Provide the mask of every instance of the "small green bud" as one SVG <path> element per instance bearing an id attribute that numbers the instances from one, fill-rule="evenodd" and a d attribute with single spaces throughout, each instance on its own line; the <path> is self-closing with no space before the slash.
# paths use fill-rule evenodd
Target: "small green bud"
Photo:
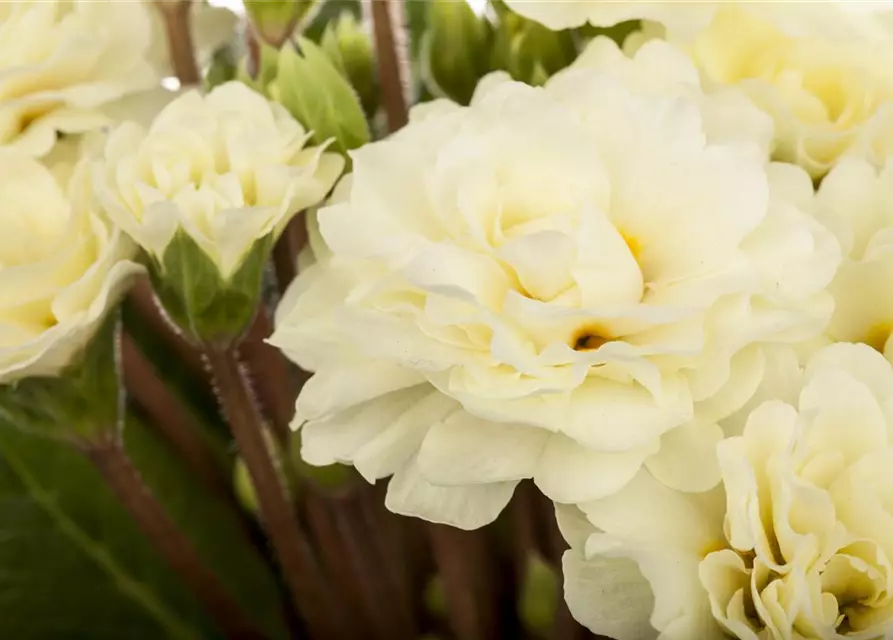
<path id="1" fill-rule="evenodd" d="M 272 249 L 273 239 L 270 234 L 256 241 L 230 277 L 224 278 L 216 264 L 184 230 L 178 229 L 160 260 L 151 257 L 150 275 L 157 296 L 168 315 L 192 340 L 201 343 L 223 345 L 231 343 L 243 334 L 252 320 L 260 300 L 263 269 Z"/>
<path id="2" fill-rule="evenodd" d="M 246 465 L 241 457 L 236 459 L 233 471 L 233 484 L 236 497 L 239 503 L 248 511 L 256 516 L 260 511 L 258 499 L 253 483 Z"/>
<path id="3" fill-rule="evenodd" d="M 299 51 L 290 45 L 283 46 L 279 56 L 274 95 L 304 127 L 313 131 L 313 143 L 321 144 L 330 139 L 334 139 L 331 148 L 346 156 L 348 151 L 364 145 L 370 138 L 369 127 L 355 91 L 320 47 L 307 39 L 301 38 L 298 42 Z"/>
<path id="4" fill-rule="evenodd" d="M 299 431 L 291 436 L 290 444 L 291 461 L 297 475 L 312 482 L 316 487 L 326 490 L 335 491 L 348 487 L 357 479 L 357 474 L 351 467 L 337 463 L 319 467 L 310 465 L 303 460 L 300 454 L 301 442 Z"/>
<path id="5" fill-rule="evenodd" d="M 362 27 L 351 12 L 344 10 L 337 20 L 329 24 L 322 37 L 321 44 L 323 50 L 335 66 L 350 83 L 359 96 L 365 112 L 370 115 L 376 111 L 378 100 L 378 88 L 375 75 L 374 50 L 370 36 Z"/>
<path id="6" fill-rule="evenodd" d="M 296 30 L 300 33 L 300 27 L 310 21 L 321 4 L 320 0 L 243 0 L 246 12 L 260 38 L 267 43 L 278 49 L 289 39 Z"/>
<path id="7" fill-rule="evenodd" d="M 215 87 L 235 79 L 237 72 L 237 67 L 232 50 L 228 47 L 222 47 L 213 54 L 211 64 L 205 77 L 205 90 L 209 91 Z"/>
<path id="8" fill-rule="evenodd" d="M 430 92 L 437 97 L 447 97 L 464 104 L 469 102 L 479 79 L 487 72 L 487 53 L 490 37 L 489 22 L 478 17 L 466 2 L 432 2 L 428 4 L 427 29 L 422 40 L 420 55 L 423 81 Z"/>
<path id="9" fill-rule="evenodd" d="M 558 574 L 554 567 L 547 563 L 539 554 L 532 552 L 528 557 L 524 573 L 524 577 L 519 598 L 519 609 L 521 619 L 526 629 L 535 635 L 541 637 L 547 637 L 554 623 L 560 591 L 560 583 Z"/>
<path id="10" fill-rule="evenodd" d="M 640 20 L 631 20 L 614 25 L 610 27 L 597 27 L 587 24 L 578 28 L 577 32 L 586 42 L 599 36 L 607 36 L 616 42 L 618 46 L 622 46 L 629 35 L 639 30 L 642 26 Z"/>
<path id="11" fill-rule="evenodd" d="M 428 612 L 436 617 L 443 618 L 447 617 L 447 605 L 445 588 L 442 577 L 436 574 L 427 584 L 424 593 L 424 599 L 425 607 Z"/>
<path id="12" fill-rule="evenodd" d="M 512 12 L 499 2 L 497 11 L 499 19 L 490 51 L 491 68 L 508 71 L 514 79 L 534 85 L 541 85 L 550 77 L 573 62 L 578 53 L 573 30 L 552 31 L 538 23 L 526 19 Z"/>

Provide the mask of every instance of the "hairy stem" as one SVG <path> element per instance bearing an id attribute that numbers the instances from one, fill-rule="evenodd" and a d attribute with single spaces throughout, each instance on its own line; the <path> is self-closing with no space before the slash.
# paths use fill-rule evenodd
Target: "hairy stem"
<path id="1" fill-rule="evenodd" d="M 406 124 L 408 120 L 408 111 L 405 93 L 405 83 L 408 79 L 403 72 L 405 65 L 401 59 L 401 43 L 397 40 L 402 26 L 401 21 L 402 9 L 401 0 L 370 0 L 369 4 L 373 26 L 376 57 L 383 105 L 386 113 L 389 131 L 394 132 Z"/>
<path id="2" fill-rule="evenodd" d="M 313 638 L 345 638 L 342 628 L 344 620 L 335 607 L 336 603 L 306 537 L 301 529 L 285 475 L 281 467 L 282 461 L 276 456 L 265 432 L 265 425 L 252 396 L 235 349 L 210 347 L 205 354 L 217 384 L 220 401 L 229 425 L 252 480 L 259 504 L 263 523 L 290 589 L 293 603 L 303 618 Z"/>
<path id="3" fill-rule="evenodd" d="M 194 85 L 199 83 L 201 79 L 194 48 L 190 26 L 192 0 L 155 0 L 156 5 L 162 16 L 164 25 L 170 60 L 175 74 L 183 86 Z"/>
<path id="4" fill-rule="evenodd" d="M 217 459 L 199 433 L 188 412 L 180 400 L 159 377 L 153 366 L 145 357 L 131 336 L 124 334 L 121 341 L 124 381 L 129 394 L 149 417 L 152 425 L 164 438 L 195 475 L 217 496 L 228 502 L 234 502 L 230 483 Z"/>
<path id="5" fill-rule="evenodd" d="M 178 528 L 143 480 L 138 470 L 133 464 L 116 434 L 110 434 L 101 440 L 88 442 L 84 447 L 84 451 L 97 470 L 131 516 L 141 531 L 202 605 L 209 616 L 228 638 L 261 640 L 265 636 L 255 628 L 218 578 L 205 564 L 188 537 Z"/>
<path id="6" fill-rule="evenodd" d="M 290 366 L 280 351 L 264 341 L 271 335 L 273 328 L 269 313 L 263 305 L 258 311 L 254 321 L 244 339 L 240 348 L 249 372 L 263 372 L 263 375 L 252 375 L 250 381 L 265 415 L 269 420 L 272 431 L 282 445 L 287 443 L 290 432 L 290 423 L 294 414 L 297 391 L 296 381 Z"/>

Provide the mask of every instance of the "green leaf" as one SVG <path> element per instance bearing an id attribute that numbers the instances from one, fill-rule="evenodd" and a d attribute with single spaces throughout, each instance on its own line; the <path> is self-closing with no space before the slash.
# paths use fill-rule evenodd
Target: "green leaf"
<path id="1" fill-rule="evenodd" d="M 59 442 L 29 435 L 0 423 L 0 568 L 0 637 L 28 639 L 141 640 L 202 640 L 219 636 L 191 596 L 145 540 L 86 459 L 73 449 Z M 233 512 L 206 494 L 158 438 L 135 421 L 124 430 L 127 448 L 149 485 L 245 609 L 272 639 L 287 638 L 279 613 L 279 596 L 271 573 L 244 535 Z"/>
<path id="2" fill-rule="evenodd" d="M 298 42 L 302 55 L 293 47 L 287 45 L 281 50 L 276 85 L 278 99 L 302 125 L 313 132 L 312 141 L 318 145 L 333 139 L 332 148 L 346 156 L 348 151 L 361 146 L 369 141 L 370 135 L 368 124 L 356 93 L 319 46 L 304 38 Z"/>
<path id="3" fill-rule="evenodd" d="M 228 342 L 242 334 L 251 322 L 260 299 L 263 270 L 272 248 L 272 235 L 259 239 L 244 258 L 242 263 L 229 280 L 225 280 L 214 262 L 184 230 L 178 229 L 168 246 L 160 262 L 153 259 L 150 268 L 150 274 L 157 296 L 173 321 L 196 340 L 208 342 Z"/>

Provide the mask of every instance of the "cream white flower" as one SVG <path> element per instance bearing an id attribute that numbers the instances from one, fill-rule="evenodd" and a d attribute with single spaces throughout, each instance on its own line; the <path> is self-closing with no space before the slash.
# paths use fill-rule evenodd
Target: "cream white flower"
<path id="1" fill-rule="evenodd" d="M 0 66 L 4 70 L 0 82 L 0 145 L 11 145 L 30 155 L 43 156 L 53 147 L 58 132 L 75 133 L 96 128 L 108 122 L 101 107 L 126 95 L 153 87 L 159 79 L 154 69 L 145 59 L 150 47 L 151 17 L 144 3 L 105 0 L 14 0 L 0 3 Z"/>
<path id="2" fill-rule="evenodd" d="M 668 26 L 676 32 L 689 33 L 696 32 L 707 25 L 712 17 L 717 3 L 709 2 L 679 2 L 678 0 L 619 2 L 615 0 L 506 0 L 506 4 L 515 12 L 529 19 L 534 20 L 553 30 L 559 30 L 579 27 L 585 24 L 601 27 L 608 27 L 631 20 L 649 20 Z"/>
<path id="3" fill-rule="evenodd" d="M 832 235 L 796 207 L 789 195 L 812 198 L 809 177 L 795 167 L 767 167 L 760 141 L 743 141 L 719 124 L 741 122 L 737 101 L 728 119 L 708 122 L 702 99 L 683 92 L 635 91 L 640 81 L 619 71 L 583 68 L 566 71 L 540 90 L 494 76 L 485 80 L 469 109 L 438 102 L 416 111 L 410 125 L 393 137 L 354 152 L 354 173 L 337 191 L 336 202 L 318 213 L 328 256 L 298 278 L 280 307 L 273 342 L 314 374 L 299 398 L 294 426 L 301 428 L 304 458 L 314 464 L 350 462 L 369 480 L 392 475 L 387 504 L 394 510 L 471 528 L 494 519 L 519 479 L 532 477 L 546 494 L 561 503 L 585 500 L 617 492 L 644 464 L 672 485 L 701 490 L 719 482 L 717 465 L 690 464 L 722 437 L 716 421 L 744 404 L 743 389 L 754 389 L 763 369 L 762 342 L 804 339 L 820 331 L 830 314 L 830 298 L 822 290 L 833 274 L 839 253 Z"/>
<path id="4" fill-rule="evenodd" d="M 27 376 L 47 376 L 59 373 L 88 342 L 135 275 L 143 269 L 132 260 L 137 249 L 134 244 L 95 210 L 91 196 L 87 166 L 83 160 L 72 173 L 68 167 L 59 167 L 58 176 L 73 175 L 66 185 L 38 161 L 9 149 L 0 149 L 0 319 L 0 383 L 8 383 Z"/>
<path id="5" fill-rule="evenodd" d="M 742 434 L 723 441 L 716 446 L 724 484 L 705 494 L 685 494 L 673 491 L 643 472 L 618 495 L 572 508 L 559 507 L 559 522 L 573 549 L 564 556 L 567 600 L 575 616 L 595 631 L 619 638 L 659 638 L 671 640 L 738 638 L 752 640 L 857 638 L 863 640 L 887 639 L 893 627 L 893 514 L 890 497 L 893 483 L 893 369 L 885 359 L 865 345 L 839 343 L 819 351 L 802 372 L 795 368 L 787 382 L 801 387 L 796 407 L 779 400 L 767 401 L 751 412 Z"/>
<path id="6" fill-rule="evenodd" d="M 309 135 L 282 106 L 269 101 L 236 81 L 219 86 L 205 97 L 195 90 L 183 94 L 163 109 L 147 129 L 131 121 L 120 126 L 110 136 L 104 150 L 104 159 L 93 168 L 96 192 L 112 219 L 150 254 L 160 259 L 176 231 L 182 228 L 215 263 L 225 278 L 232 274 L 257 240 L 269 234 L 279 234 L 295 213 L 322 200 L 343 169 L 343 159 L 336 154 L 324 153 L 322 147 L 304 148 Z"/>
<path id="7" fill-rule="evenodd" d="M 828 335 L 833 341 L 864 342 L 893 360 L 893 301 L 889 295 L 893 282 L 893 161 L 879 170 L 865 160 L 846 159 L 826 176 L 818 192 L 815 205 L 817 217 L 836 234 L 843 250 L 844 260 L 830 288 L 835 300 L 835 311 L 828 329 Z"/>
<path id="8" fill-rule="evenodd" d="M 712 82 L 739 87 L 775 120 L 777 130 L 775 158 L 800 164 L 815 177 L 823 176 L 842 155 L 865 143 L 865 137 L 871 135 L 872 119 L 893 96 L 893 32 L 867 14 L 858 14 L 847 10 L 842 2 L 827 2 L 798 7 L 770 3 L 753 8 L 745 3 L 722 5 L 712 23 L 694 39 L 691 50 L 694 60 Z"/>
<path id="9" fill-rule="evenodd" d="M 882 158 L 893 151 L 893 110 L 886 106 L 893 98 L 893 12 L 874 8 L 869 11 L 859 2 L 786 3 L 782 2 L 612 2 L 597 0 L 566 2 L 512 2 L 514 9 L 555 29 L 579 25 L 587 21 L 602 27 L 632 18 L 660 23 L 665 39 L 685 47 L 709 83 L 737 87 L 774 119 L 776 127 L 775 158 L 803 166 L 814 177 L 822 177 L 841 156 L 852 153 Z M 628 43 L 632 46 L 643 39 L 637 36 Z"/>

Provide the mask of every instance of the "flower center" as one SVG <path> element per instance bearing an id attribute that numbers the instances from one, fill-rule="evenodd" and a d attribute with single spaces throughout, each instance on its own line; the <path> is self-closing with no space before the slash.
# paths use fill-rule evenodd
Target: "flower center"
<path id="1" fill-rule="evenodd" d="M 872 326 L 867 332 L 861 341 L 865 344 L 871 347 L 883 355 L 886 343 L 893 331 L 893 322 L 889 321 L 883 321 Z"/>
<path id="2" fill-rule="evenodd" d="M 609 335 L 607 331 L 598 327 L 589 326 L 578 329 L 573 335 L 570 341 L 572 348 L 576 351 L 589 351 L 597 349 L 603 345 L 616 339 Z"/>

